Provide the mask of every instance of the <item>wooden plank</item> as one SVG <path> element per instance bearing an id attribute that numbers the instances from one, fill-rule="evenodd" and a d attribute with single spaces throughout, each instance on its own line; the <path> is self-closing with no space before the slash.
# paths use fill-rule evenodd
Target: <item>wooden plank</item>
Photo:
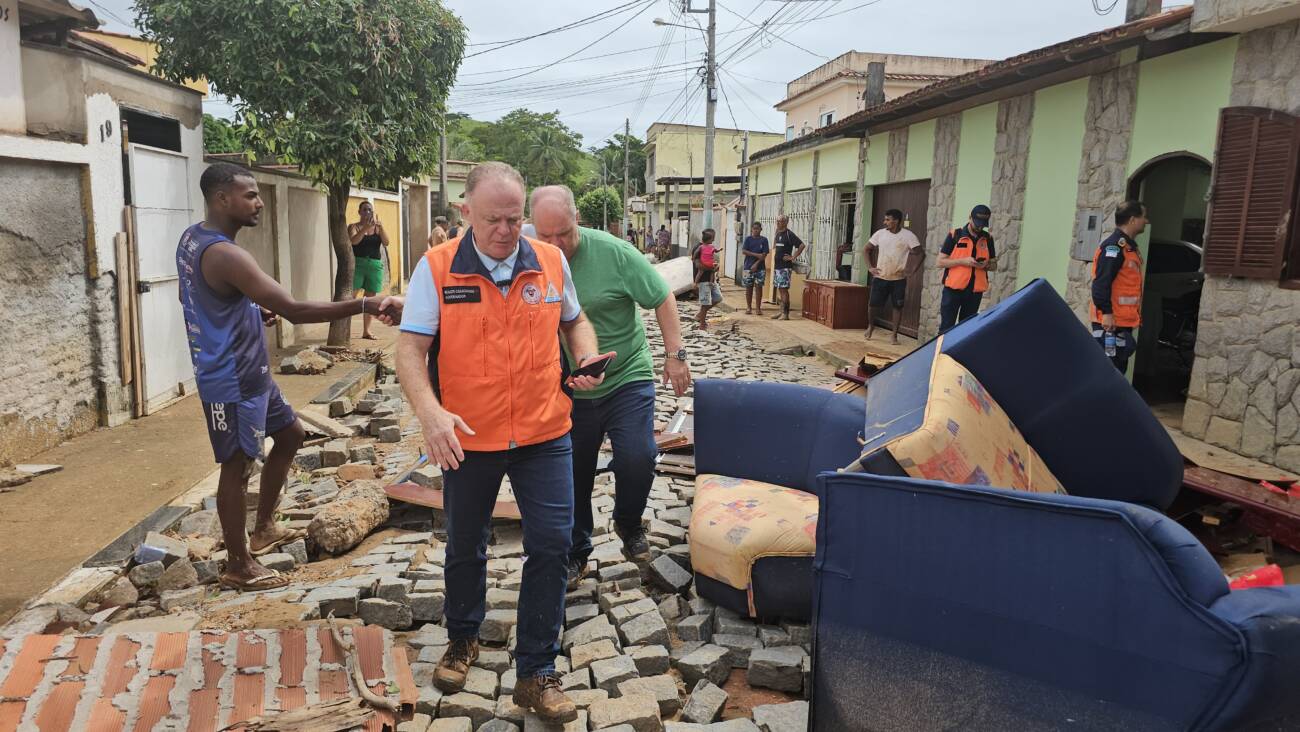
<path id="1" fill-rule="evenodd" d="M 128 280 L 128 301 L 129 309 L 128 320 L 130 328 L 130 359 L 132 375 L 134 402 L 134 414 L 137 418 L 149 414 L 144 382 L 144 366 L 142 346 L 142 330 L 138 286 L 139 270 L 138 251 L 135 230 L 133 206 L 124 206 L 123 211 L 123 220 L 127 246 L 127 264 L 124 269 Z"/>
<path id="2" fill-rule="evenodd" d="M 442 510 L 444 506 L 444 497 L 442 489 L 421 486 L 410 482 L 403 482 L 385 486 L 384 490 L 390 499 L 421 506 Z M 493 518 L 521 520 L 522 516 L 516 503 L 512 501 L 498 499 L 492 511 Z"/>
<path id="3" fill-rule="evenodd" d="M 117 322 L 118 327 L 119 367 L 120 380 L 123 386 L 131 385 L 133 378 L 133 372 L 131 366 L 132 345 L 130 319 L 131 315 L 130 302 L 130 288 L 129 277 L 125 276 L 124 268 L 129 267 L 127 237 L 123 231 L 114 235 L 114 244 L 116 268 Z"/>
<path id="4" fill-rule="evenodd" d="M 1218 448 L 1188 436 L 1180 431 L 1165 427 L 1170 436 L 1186 460 L 1198 466 L 1254 481 L 1265 480 L 1275 483 L 1286 483 L 1300 481 L 1300 475 Z"/>
<path id="5" fill-rule="evenodd" d="M 336 438 L 351 437 L 355 435 L 354 430 L 329 417 L 309 409 L 303 409 L 297 413 L 300 419 L 310 432 L 323 435 L 327 437 Z"/>

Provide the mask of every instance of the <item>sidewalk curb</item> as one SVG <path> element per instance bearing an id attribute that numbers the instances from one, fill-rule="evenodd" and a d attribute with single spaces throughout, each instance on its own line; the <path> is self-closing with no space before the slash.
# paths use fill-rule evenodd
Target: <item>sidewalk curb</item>
<path id="1" fill-rule="evenodd" d="M 219 466 L 173 499 L 164 504 L 95 552 L 26 603 L 10 618 L 0 626 L 0 638 L 8 637 L 6 633 L 19 631 L 24 627 L 23 620 L 39 608 L 65 604 L 80 606 L 118 577 L 131 558 L 121 561 L 110 561 L 101 555 L 123 540 L 136 535 L 142 537 L 150 531 L 163 532 L 173 527 L 185 516 L 202 507 L 204 499 L 216 493 L 220 472 Z M 326 404 L 342 396 L 352 398 L 376 385 L 380 363 L 359 363 L 311 400 L 308 404 Z"/>
<path id="2" fill-rule="evenodd" d="M 813 341 L 784 332 L 781 335 L 792 340 L 808 355 L 813 355 L 837 369 L 855 367 L 857 362 L 834 353 L 821 346 L 816 345 Z M 714 307 L 717 310 L 728 313 L 736 313 L 738 308 L 724 302 Z"/>

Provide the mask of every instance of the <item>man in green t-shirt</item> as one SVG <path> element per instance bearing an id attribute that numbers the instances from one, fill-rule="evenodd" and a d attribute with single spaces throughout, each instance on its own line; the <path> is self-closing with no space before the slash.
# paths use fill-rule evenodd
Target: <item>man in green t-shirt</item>
<path id="1" fill-rule="evenodd" d="M 575 505 L 569 581 L 574 584 L 585 575 L 592 546 L 593 517 L 591 499 L 599 449 L 607 435 L 612 442 L 615 483 L 614 527 L 628 559 L 649 560 L 649 548 L 641 522 L 653 480 L 657 448 L 654 436 L 655 377 L 653 359 L 641 319 L 640 309 L 654 309 L 666 348 L 663 380 L 680 396 L 688 390 L 691 379 L 685 358 L 675 297 L 655 268 L 631 245 L 606 232 L 579 227 L 573 193 L 565 186 L 545 186 L 532 192 L 531 211 L 538 238 L 559 247 L 567 257 L 580 305 L 597 333 L 599 352 L 617 352 L 600 387 L 574 394 L 572 433 Z M 574 367 L 573 354 L 566 354 L 570 368 Z"/>

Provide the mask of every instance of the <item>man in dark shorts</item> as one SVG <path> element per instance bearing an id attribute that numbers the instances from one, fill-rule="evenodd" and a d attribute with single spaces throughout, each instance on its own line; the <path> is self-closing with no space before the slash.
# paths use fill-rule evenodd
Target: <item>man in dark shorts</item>
<path id="1" fill-rule="evenodd" d="M 906 298 L 907 279 L 919 271 L 925 252 L 915 234 L 903 226 L 905 216 L 899 209 L 890 209 L 885 212 L 882 228 L 873 233 L 865 248 L 871 279 L 868 309 L 869 326 L 865 334 L 866 339 L 871 340 L 875 326 L 875 319 L 882 309 L 892 306 L 893 314 L 891 343 L 897 344 L 902 314 Z"/>
<path id="2" fill-rule="evenodd" d="M 326 322 L 364 313 L 377 316 L 382 304 L 371 297 L 338 302 L 299 302 L 260 269 L 250 254 L 233 243 L 240 228 L 257 225 L 264 206 L 255 180 L 247 170 L 228 163 L 216 163 L 203 172 L 200 183 L 207 207 L 207 218 L 183 232 L 176 251 L 181 301 L 200 400 L 216 461 L 221 465 L 216 502 L 228 559 L 220 584 L 243 591 L 285 587 L 288 579 L 254 559 L 302 535 L 276 526 L 273 515 L 294 456 L 304 440 L 304 429 L 272 380 L 263 329 L 281 315 L 293 323 Z M 255 461 L 263 458 L 262 447 L 267 434 L 275 441 L 262 470 L 257 517 L 251 536 L 245 536 L 245 493 Z"/>
<path id="3" fill-rule="evenodd" d="M 788 216 L 782 215 L 776 219 L 776 231 L 773 243 L 775 247 L 775 260 L 773 273 L 774 285 L 781 307 L 781 312 L 771 318 L 789 320 L 790 300 L 789 292 L 796 263 L 806 248 L 805 243 L 788 228 Z"/>

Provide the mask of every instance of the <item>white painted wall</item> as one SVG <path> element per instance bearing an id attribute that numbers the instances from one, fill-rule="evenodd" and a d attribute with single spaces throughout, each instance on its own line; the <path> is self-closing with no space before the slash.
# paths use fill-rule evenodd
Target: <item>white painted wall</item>
<path id="1" fill-rule="evenodd" d="M 0 132 L 26 134 L 26 121 L 21 60 L 21 49 L 17 0 L 0 0 Z"/>

